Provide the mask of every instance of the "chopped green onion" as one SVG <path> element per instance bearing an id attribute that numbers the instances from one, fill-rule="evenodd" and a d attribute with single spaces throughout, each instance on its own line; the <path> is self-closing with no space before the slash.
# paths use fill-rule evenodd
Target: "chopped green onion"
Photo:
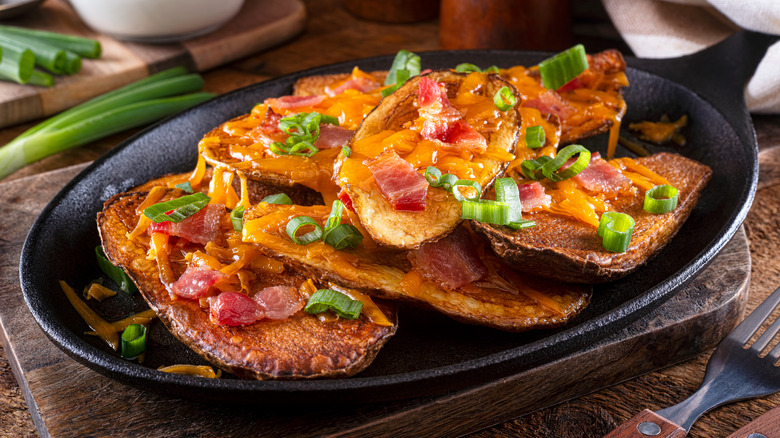
<path id="1" fill-rule="evenodd" d="M 174 187 L 184 191 L 184 192 L 189 193 L 193 193 L 193 189 L 190 182 L 186 180 L 186 182 L 178 184 L 177 183 Z"/>
<path id="2" fill-rule="evenodd" d="M 522 220 L 522 204 L 519 195 L 519 189 L 516 182 L 512 178 L 506 177 L 496 179 L 494 186 L 497 201 L 505 203 L 510 207 L 507 223 L 516 222 Z"/>
<path id="3" fill-rule="evenodd" d="M 292 201 L 290 197 L 284 193 L 275 194 L 267 196 L 260 201 L 272 204 L 292 205 Z"/>
<path id="4" fill-rule="evenodd" d="M 144 215 L 156 223 L 168 221 L 175 222 L 179 222 L 197 213 L 209 203 L 210 199 L 207 195 L 200 192 L 184 196 L 164 202 L 155 204 L 144 209 Z"/>
<path id="5" fill-rule="evenodd" d="M 31 75 L 30 79 L 26 84 L 46 87 L 50 87 L 54 85 L 54 80 L 53 76 L 49 74 L 36 69 L 34 69 Z M 3 177 L 0 175 L 0 179 Z"/>
<path id="6" fill-rule="evenodd" d="M 455 71 L 461 73 L 482 72 L 482 69 L 475 65 L 470 63 L 461 63 L 456 66 Z"/>
<path id="7" fill-rule="evenodd" d="M 321 124 L 330 124 L 339 125 L 338 118 L 329 115 L 325 115 L 315 112 L 309 113 L 301 113 L 285 117 L 281 119 L 278 125 L 279 129 L 290 135 L 284 143 L 278 142 L 273 143 L 268 147 L 274 154 L 281 155 L 293 155 L 309 157 L 316 153 L 320 150 L 314 146 L 319 136 Z"/>
<path id="8" fill-rule="evenodd" d="M 0 46 L 12 48 L 21 51 L 28 49 L 34 53 L 36 65 L 43 67 L 53 73 L 58 74 L 64 73 L 66 64 L 67 56 L 65 50 L 56 47 L 39 40 L 29 37 L 16 35 L 0 34 Z"/>
<path id="9" fill-rule="evenodd" d="M 440 179 L 442 176 L 441 171 L 435 167 L 431 166 L 428 166 L 425 171 L 423 176 L 425 177 L 431 187 L 440 187 Z"/>
<path id="10" fill-rule="evenodd" d="M 0 61 L 0 79 L 10 80 L 22 84 L 26 84 L 30 79 L 33 73 L 35 61 L 35 57 L 32 51 L 28 49 L 20 50 L 9 46 L 2 49 L 2 61 Z"/>
<path id="11" fill-rule="evenodd" d="M 531 126 L 532 127 L 527 128 L 525 137 L 526 147 L 533 149 L 542 148 L 546 140 L 545 132 L 541 125 Z"/>
<path id="12" fill-rule="evenodd" d="M 462 202 L 466 200 L 476 201 L 481 197 L 482 191 L 480 184 L 475 181 L 471 180 L 464 179 L 460 179 L 455 182 L 452 186 L 451 192 L 457 200 Z M 471 196 L 464 196 L 460 190 L 460 187 L 465 187 L 474 189 L 474 194 Z"/>
<path id="13" fill-rule="evenodd" d="M 124 270 L 112 264 L 107 258 L 101 246 L 97 246 L 95 249 L 97 263 L 102 272 L 103 272 L 113 281 L 118 285 L 120 289 L 127 294 L 131 294 L 137 291 L 137 287 Z"/>
<path id="14" fill-rule="evenodd" d="M 70 75 L 78 73 L 81 69 L 82 65 L 82 58 L 75 53 L 66 50 L 66 60 L 64 65 L 64 69 L 63 73 Z"/>
<path id="15" fill-rule="evenodd" d="M 514 107 L 517 102 L 517 98 L 510 88 L 504 85 L 494 96 L 494 103 L 498 109 L 502 111 L 506 111 Z"/>
<path id="16" fill-rule="evenodd" d="M 341 152 L 346 158 L 350 157 L 352 150 L 349 146 L 346 145 L 342 147 Z"/>
<path id="17" fill-rule="evenodd" d="M 362 242 L 363 236 L 357 228 L 350 224 L 340 224 L 332 228 L 326 230 L 322 238 L 324 242 L 337 250 L 341 250 L 345 248 L 355 248 Z"/>
<path id="18" fill-rule="evenodd" d="M 427 166 L 424 176 L 431 187 L 441 188 L 451 193 L 454 185 L 458 182 L 458 178 L 452 174 L 446 174 L 442 175 L 440 170 L 432 166 Z"/>
<path id="19" fill-rule="evenodd" d="M 514 229 L 521 229 L 535 226 L 535 221 L 527 220 L 522 219 L 522 203 L 519 197 L 519 189 L 517 183 L 511 178 L 498 178 L 494 184 L 496 195 L 496 201 L 507 203 L 510 208 L 509 213 L 509 217 L 505 225 Z"/>
<path id="20" fill-rule="evenodd" d="M 645 192 L 644 204 L 643 208 L 648 212 L 654 214 L 661 214 L 669 212 L 676 208 L 678 201 L 678 189 L 670 185 L 659 185 Z"/>
<path id="21" fill-rule="evenodd" d="M 539 70 L 544 87 L 553 90 L 557 90 L 575 78 L 589 67 L 585 50 L 583 45 L 579 44 L 539 63 Z"/>
<path id="22" fill-rule="evenodd" d="M 486 73 L 499 73 L 499 68 L 494 65 L 487 68 L 483 70 L 477 66 L 473 64 L 469 63 L 461 63 L 456 66 L 455 71 L 461 73 L 469 73 L 473 72 Z"/>
<path id="23" fill-rule="evenodd" d="M 327 219 L 325 223 L 324 231 L 326 235 L 329 230 L 338 226 L 341 222 L 341 217 L 343 213 L 344 207 L 343 202 L 339 200 L 335 200 L 332 204 L 332 208 Z"/>
<path id="24" fill-rule="evenodd" d="M 505 225 L 509 222 L 510 210 L 510 206 L 508 203 L 489 200 L 462 200 L 462 212 L 461 219 L 475 220 L 481 222 L 501 225 Z"/>
<path id="25" fill-rule="evenodd" d="M 524 160 L 521 164 L 521 171 L 526 178 L 537 181 L 543 178 L 544 176 L 542 173 L 542 167 L 548 162 L 552 160 L 552 157 L 546 156 L 541 156 L 534 160 Z"/>
<path id="26" fill-rule="evenodd" d="M 233 209 L 230 214 L 230 217 L 234 231 L 241 232 L 243 228 L 243 217 L 245 209 L 243 205 L 240 205 Z"/>
<path id="27" fill-rule="evenodd" d="M 145 352 L 146 344 L 146 335 L 147 331 L 146 327 L 140 324 L 131 324 L 124 330 L 121 336 L 121 357 L 128 359 L 133 359 Z"/>
<path id="28" fill-rule="evenodd" d="M 569 145 L 557 153 L 555 158 L 543 165 L 541 169 L 543 175 L 552 181 L 557 182 L 574 177 L 586 168 L 589 164 L 591 155 L 590 151 L 580 145 Z M 579 153 L 578 159 L 572 164 L 565 169 L 561 169 L 569 159 Z"/>
<path id="29" fill-rule="evenodd" d="M 421 61 L 420 57 L 413 53 L 405 50 L 400 50 L 395 57 L 387 76 L 384 85 L 392 87 L 383 89 L 381 93 L 383 97 L 386 97 L 394 92 L 404 84 L 409 79 L 420 74 L 421 68 Z"/>
<path id="30" fill-rule="evenodd" d="M 298 216 L 289 221 L 286 227 L 286 233 L 296 244 L 305 245 L 318 240 L 322 238 L 323 232 L 322 228 L 313 218 L 306 216 Z M 299 237 L 296 234 L 300 228 L 305 226 L 313 226 L 314 230 Z"/>
<path id="31" fill-rule="evenodd" d="M 53 46 L 73 52 L 81 56 L 93 59 L 99 58 L 101 51 L 101 46 L 99 41 L 91 39 L 70 35 L 12 26 L 0 26 L 0 34 L 17 35 L 23 36 L 45 42 Z"/>
<path id="32" fill-rule="evenodd" d="M 633 231 L 635 226 L 635 222 L 633 218 L 627 214 L 611 211 L 609 211 L 602 214 L 597 232 L 597 234 L 603 238 L 603 247 L 609 251 L 619 253 L 624 252 L 628 249 Z"/>
<path id="33" fill-rule="evenodd" d="M 363 307 L 363 302 L 358 300 L 354 300 L 345 294 L 331 289 L 320 289 L 313 294 L 309 299 L 304 309 L 304 311 L 310 314 L 316 314 L 331 310 L 341 317 L 347 319 L 354 319 L 358 318 Z"/>

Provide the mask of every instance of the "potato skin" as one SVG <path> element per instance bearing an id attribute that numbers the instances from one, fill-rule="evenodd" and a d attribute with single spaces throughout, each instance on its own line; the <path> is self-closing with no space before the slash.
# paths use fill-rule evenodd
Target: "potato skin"
<path id="1" fill-rule="evenodd" d="M 707 166 L 677 154 L 661 153 L 648 157 L 640 158 L 636 161 L 664 177 L 679 190 L 677 208 L 671 212 L 659 215 L 651 214 L 643 210 L 643 196 L 625 197 L 612 204 L 615 210 L 631 215 L 636 223 L 634 232 L 629 249 L 623 253 L 612 253 L 602 248 L 602 240 L 593 228 L 577 220 L 544 212 L 528 213 L 523 216 L 536 222 L 536 227 L 523 230 L 513 230 L 509 228 L 473 222 L 474 230 L 489 241 L 494 253 L 518 270 L 557 280 L 576 283 L 601 283 L 613 281 L 623 277 L 645 263 L 671 240 L 691 213 L 703 189 L 711 177 L 711 169 Z"/>
<path id="2" fill-rule="evenodd" d="M 364 227 L 379 244 L 404 249 L 414 249 L 426 242 L 438 240 L 453 231 L 461 222 L 461 203 L 441 189 L 429 188 L 426 210 L 422 212 L 397 211 L 381 194 L 375 183 L 367 190 L 355 184 L 346 184 L 343 188 L 347 192 Z M 445 84 L 450 100 L 454 97 L 458 87 L 468 75 L 449 71 L 435 71 L 425 75 L 411 78 L 398 90 L 385 98 L 366 118 L 351 139 L 350 144 L 385 130 L 398 130 L 418 117 L 418 110 L 416 102 L 418 84 L 421 77 L 427 77 Z M 489 146 L 513 153 L 517 145 L 520 129 L 520 114 L 513 108 L 501 113 L 502 123 L 500 129 L 487 133 L 479 132 L 487 138 Z M 477 156 L 473 161 L 480 163 L 486 171 L 487 178 L 479 182 L 485 190 L 491 185 L 496 176 L 501 174 L 508 163 L 485 156 Z M 491 97 L 505 85 L 514 91 L 514 87 L 496 75 L 489 75 L 483 94 Z"/>
<path id="3" fill-rule="evenodd" d="M 104 210 L 98 214 L 97 223 L 104 251 L 111 262 L 123 268 L 137 285 L 144 298 L 172 334 L 196 352 L 223 370 L 244 378 L 261 379 L 306 379 L 324 377 L 343 377 L 356 374 L 368 366 L 382 347 L 397 329 L 397 316 L 395 306 L 381 302 L 377 303 L 394 325 L 389 327 L 373 324 L 363 317 L 353 320 L 340 319 L 324 323 L 315 316 L 300 311 L 287 319 L 279 321 L 264 320 L 250 325 L 233 327 L 216 325 L 210 322 L 207 308 L 202 310 L 196 300 L 172 299 L 159 277 L 156 261 L 146 259 L 146 248 L 126 238 L 126 233 L 134 228 L 138 218 L 136 209 L 145 198 L 146 193 L 135 192 L 115 195 L 105 203 Z M 256 272 L 259 282 L 268 286 L 281 284 L 297 286 L 307 279 L 303 274 L 287 269 L 281 275 Z M 178 263 L 172 266 L 178 275 L 186 268 Z"/>

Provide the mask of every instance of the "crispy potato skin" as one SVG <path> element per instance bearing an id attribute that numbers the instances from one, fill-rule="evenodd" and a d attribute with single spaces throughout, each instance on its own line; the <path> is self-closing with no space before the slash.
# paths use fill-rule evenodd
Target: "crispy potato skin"
<path id="1" fill-rule="evenodd" d="M 629 214 L 635 219 L 636 225 L 629 249 L 624 253 L 613 253 L 603 249 L 601 239 L 593 228 L 577 220 L 544 212 L 523 214 L 526 218 L 537 222 L 535 227 L 523 230 L 512 230 L 508 228 L 473 222 L 474 229 L 489 241 L 494 252 L 516 269 L 562 281 L 580 283 L 602 283 L 616 280 L 628 274 L 646 262 L 672 239 L 692 211 L 703 189 L 711 177 L 711 168 L 677 154 L 661 153 L 648 157 L 636 159 L 639 163 L 669 180 L 679 191 L 678 206 L 674 211 L 659 215 L 651 214 L 643 210 L 643 196 L 623 197 L 612 203 L 615 210 Z"/>
<path id="2" fill-rule="evenodd" d="M 405 283 L 407 275 L 411 269 L 407 256 L 408 251 L 384 247 L 366 248 L 361 245 L 351 250 L 336 251 L 320 241 L 306 245 L 296 245 L 286 237 L 282 224 L 280 229 L 268 230 L 257 234 L 258 245 L 264 253 L 290 264 L 309 276 L 335 282 L 348 287 L 368 290 L 372 296 L 421 303 L 462 322 L 491 327 L 510 332 L 519 332 L 533 329 L 557 327 L 564 324 L 583 310 L 589 303 L 592 291 L 590 286 L 566 284 L 515 273 L 514 283 L 522 285 L 520 292 L 509 292 L 492 287 L 472 284 L 457 290 L 447 290 L 429 281 L 411 285 Z M 245 222 L 279 213 L 285 215 L 291 206 L 260 204 L 246 211 L 244 217 Z M 330 209 L 323 206 L 316 206 L 295 212 L 309 216 L 320 222 L 324 221 Z M 560 311 L 553 310 L 529 295 L 523 294 L 522 287 L 527 287 L 555 302 Z"/>
<path id="3" fill-rule="evenodd" d="M 405 249 L 414 249 L 428 241 L 433 241 L 445 236 L 454 230 L 462 220 L 460 202 L 440 189 L 429 188 L 425 212 L 398 211 L 384 198 L 375 183 L 366 188 L 351 183 L 343 187 L 349 195 L 362 224 L 375 240 L 382 245 Z M 385 98 L 365 119 L 352 138 L 350 144 L 385 130 L 401 130 L 403 125 L 413 121 L 418 117 L 416 98 L 420 77 L 414 77 L 398 90 Z M 493 132 L 481 132 L 487 139 L 489 145 L 511 153 L 515 151 L 520 131 L 520 117 L 515 108 L 502 113 L 502 126 Z M 459 86 L 467 75 L 448 71 L 438 71 L 423 75 L 446 85 L 448 98 L 453 99 Z M 477 156 L 473 161 L 480 163 L 486 171 L 486 178 L 479 182 L 483 188 L 489 187 L 497 175 L 501 174 L 508 163 L 485 156 Z M 496 75 L 490 75 L 483 94 L 492 97 L 503 86 L 514 87 Z"/>
<path id="4" fill-rule="evenodd" d="M 172 298 L 160 280 L 156 262 L 146 258 L 146 248 L 126 238 L 126 233 L 133 229 L 138 219 L 136 209 L 145 198 L 145 193 L 134 192 L 116 195 L 107 201 L 97 220 L 104 251 L 111 262 L 123 268 L 137 285 L 144 298 L 172 334 L 199 354 L 222 369 L 241 377 L 259 379 L 305 379 L 323 377 L 338 377 L 354 375 L 369 365 L 381 348 L 395 332 L 397 317 L 395 307 L 384 303 L 377 303 L 395 325 L 388 327 L 373 324 L 364 317 L 353 320 L 340 319 L 324 323 L 316 317 L 301 311 L 282 321 L 265 320 L 254 324 L 234 327 L 217 325 L 210 323 L 208 309 L 201 309 L 197 301 Z M 284 284 L 296 286 L 307 279 L 300 273 L 288 269 L 280 275 L 257 272 L 259 282 L 268 286 Z M 177 275 L 184 271 L 185 266 L 180 263 L 173 265 Z"/>

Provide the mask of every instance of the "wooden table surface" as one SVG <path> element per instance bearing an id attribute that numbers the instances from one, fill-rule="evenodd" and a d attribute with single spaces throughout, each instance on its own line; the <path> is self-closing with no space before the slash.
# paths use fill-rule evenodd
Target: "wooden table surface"
<path id="1" fill-rule="evenodd" d="M 206 90 L 221 93 L 310 67 L 369 56 L 394 53 L 401 49 L 421 51 L 438 49 L 438 22 L 434 20 L 414 24 L 392 25 L 359 20 L 344 11 L 339 0 L 307 0 L 308 22 L 304 34 L 281 46 L 205 73 Z M 675 404 L 689 395 L 701 384 L 709 352 L 691 360 L 594 393 L 475 433 L 473 437 L 564 437 L 601 436 L 645 408 L 655 410 Z M 749 311 L 780 284 L 780 265 L 774 253 L 780 242 L 780 153 L 780 116 L 754 116 L 760 151 L 761 180 L 755 202 L 746 221 L 747 234 L 751 244 L 752 266 Z M 705 415 L 695 424 L 689 437 L 719 437 L 727 435 L 780 403 L 780 394 L 722 407 Z M 0 346 L 0 437 L 36 436 L 36 432 L 24 399 Z M 584 42 L 590 51 L 611 47 L 626 48 L 607 21 L 597 2 L 587 2 L 597 10 L 575 6 L 575 42 Z M 10 176 L 7 181 L 95 159 L 132 134 L 128 132 L 112 136 L 76 150 L 64 152 L 29 166 Z M 0 130 L 0 145 L 4 144 L 33 124 L 27 124 Z"/>

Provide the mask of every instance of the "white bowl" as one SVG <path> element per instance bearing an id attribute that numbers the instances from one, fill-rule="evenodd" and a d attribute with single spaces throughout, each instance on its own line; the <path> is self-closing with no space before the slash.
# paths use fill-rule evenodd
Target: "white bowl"
<path id="1" fill-rule="evenodd" d="M 83 21 L 94 30 L 124 40 L 143 42 L 164 43 L 177 41 L 205 34 L 218 28 L 236 15 L 243 4 L 245 0 L 70 0 L 71 4 Z"/>

